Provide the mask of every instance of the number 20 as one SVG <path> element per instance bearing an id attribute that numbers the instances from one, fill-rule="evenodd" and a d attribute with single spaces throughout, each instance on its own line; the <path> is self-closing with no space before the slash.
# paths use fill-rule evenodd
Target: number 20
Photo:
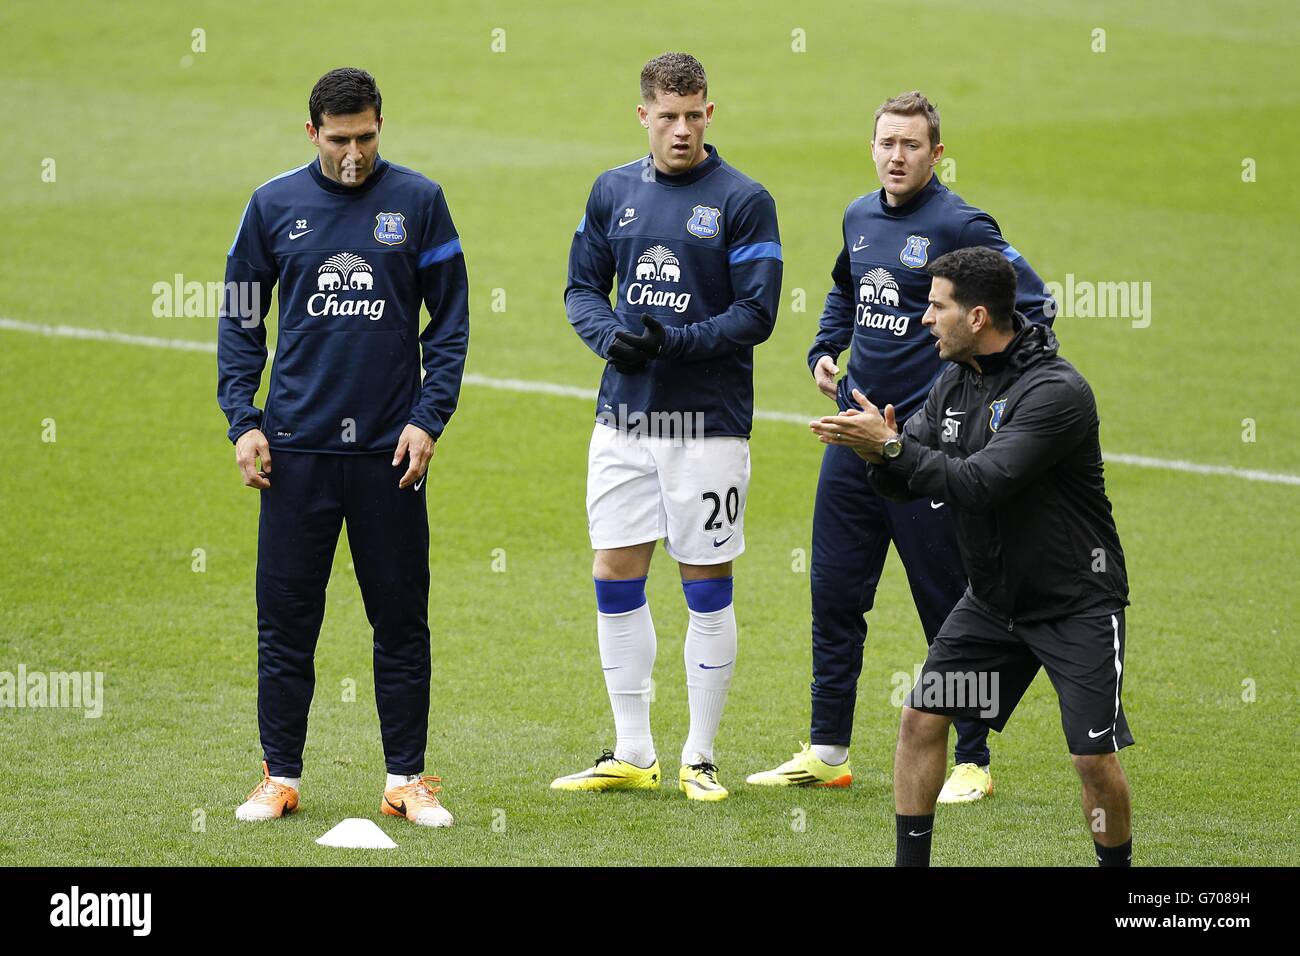
<path id="1" fill-rule="evenodd" d="M 719 494 L 712 492 L 707 492 L 702 495 L 702 501 L 707 502 L 711 501 L 713 506 L 710 516 L 705 520 L 704 531 L 714 531 L 722 528 L 722 522 L 718 520 L 723 507 L 723 501 Z M 734 525 L 739 513 L 739 493 L 737 487 L 732 487 L 727 490 L 725 497 L 725 507 L 728 523 Z"/>

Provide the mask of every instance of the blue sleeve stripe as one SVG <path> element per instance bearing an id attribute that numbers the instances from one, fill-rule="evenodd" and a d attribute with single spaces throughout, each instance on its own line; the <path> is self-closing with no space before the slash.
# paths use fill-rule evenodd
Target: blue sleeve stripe
<path id="1" fill-rule="evenodd" d="M 736 247 L 730 250 L 729 257 L 730 264 L 734 265 L 739 263 L 761 259 L 774 259 L 782 262 L 781 244 L 774 242 L 762 242 Z"/>
<path id="2" fill-rule="evenodd" d="M 421 269 L 434 264 L 445 261 L 463 252 L 459 238 L 455 238 L 421 253 L 418 264 Z"/>
<path id="3" fill-rule="evenodd" d="M 587 219 L 586 215 L 584 214 L 581 220 L 576 229 L 576 234 L 580 235 L 584 233 Z"/>
<path id="4" fill-rule="evenodd" d="M 252 204 L 252 198 L 246 206 L 239 225 L 236 232 L 235 237 L 227 254 L 229 258 L 233 254 L 238 243 L 240 235 L 242 232 L 247 218 L 248 212 Z"/>
<path id="5" fill-rule="evenodd" d="M 263 183 L 257 188 L 259 190 L 273 182 L 283 179 L 308 168 L 311 164 L 311 162 L 284 172 L 275 176 Z M 251 198 L 246 207 L 234 240 L 228 253 L 228 256 L 232 255 L 237 244 L 239 236 L 242 231 L 248 212 L 253 200 Z"/>
<path id="6" fill-rule="evenodd" d="M 1006 247 L 1002 252 L 1009 262 L 1013 263 L 1022 257 L 1020 253 L 1014 247 L 1009 244 Z"/>

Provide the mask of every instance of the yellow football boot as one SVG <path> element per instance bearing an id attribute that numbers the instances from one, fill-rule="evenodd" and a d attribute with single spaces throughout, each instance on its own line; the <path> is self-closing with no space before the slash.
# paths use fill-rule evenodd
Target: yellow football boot
<path id="1" fill-rule="evenodd" d="M 658 759 L 649 768 L 641 768 L 628 762 L 617 759 L 612 751 L 604 750 L 594 766 L 582 771 L 555 779 L 551 784 L 551 789 L 570 791 L 592 791 L 654 789 L 658 788 L 661 774 Z"/>
<path id="2" fill-rule="evenodd" d="M 730 793 L 716 780 L 717 767 L 709 761 L 699 763 L 681 766 L 679 774 L 679 788 L 690 800 L 719 801 L 726 799 Z"/>
<path id="3" fill-rule="evenodd" d="M 752 774 L 745 781 L 751 785 L 768 786 L 790 786 L 836 788 L 849 788 L 852 782 L 852 773 L 849 760 L 837 765 L 827 764 L 815 755 L 808 744 L 802 744 L 802 749 L 789 760 L 772 770 Z"/>
<path id="4" fill-rule="evenodd" d="M 956 765 L 937 798 L 937 803 L 950 804 L 978 801 L 993 792 L 993 785 L 989 769 L 972 763 L 964 763 Z"/>

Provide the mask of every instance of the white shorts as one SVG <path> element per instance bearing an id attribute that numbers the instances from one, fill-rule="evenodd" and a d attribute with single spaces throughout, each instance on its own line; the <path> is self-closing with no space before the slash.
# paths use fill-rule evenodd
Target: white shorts
<path id="1" fill-rule="evenodd" d="M 672 560 L 693 565 L 713 565 L 733 560 L 744 551 L 743 522 L 750 472 L 748 441 L 739 437 L 708 437 L 685 442 L 631 434 L 597 423 L 590 442 L 587 500 L 590 539 L 593 549 L 613 549 L 666 538 L 666 549 Z"/>

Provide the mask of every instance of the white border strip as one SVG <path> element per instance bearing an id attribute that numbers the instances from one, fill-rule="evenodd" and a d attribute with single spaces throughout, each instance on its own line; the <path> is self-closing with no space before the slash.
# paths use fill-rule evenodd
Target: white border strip
<path id="1" fill-rule="evenodd" d="M 0 330 L 24 332 L 52 337 L 111 342 L 121 344 L 215 354 L 216 342 L 185 339 L 175 339 L 127 334 L 108 330 L 66 325 L 47 325 L 0 318 Z M 1253 470 L 1120 453 L 1107 453 L 1104 460 L 1108 463 L 1194 474 L 1231 477 L 1249 481 L 1300 486 L 1300 475 Z M 576 398 L 594 401 L 597 395 L 594 390 L 553 383 L 513 379 L 502 379 L 466 373 L 463 384 L 502 390 Z M 755 419 L 805 425 L 816 416 L 776 411 L 755 410 Z"/>

